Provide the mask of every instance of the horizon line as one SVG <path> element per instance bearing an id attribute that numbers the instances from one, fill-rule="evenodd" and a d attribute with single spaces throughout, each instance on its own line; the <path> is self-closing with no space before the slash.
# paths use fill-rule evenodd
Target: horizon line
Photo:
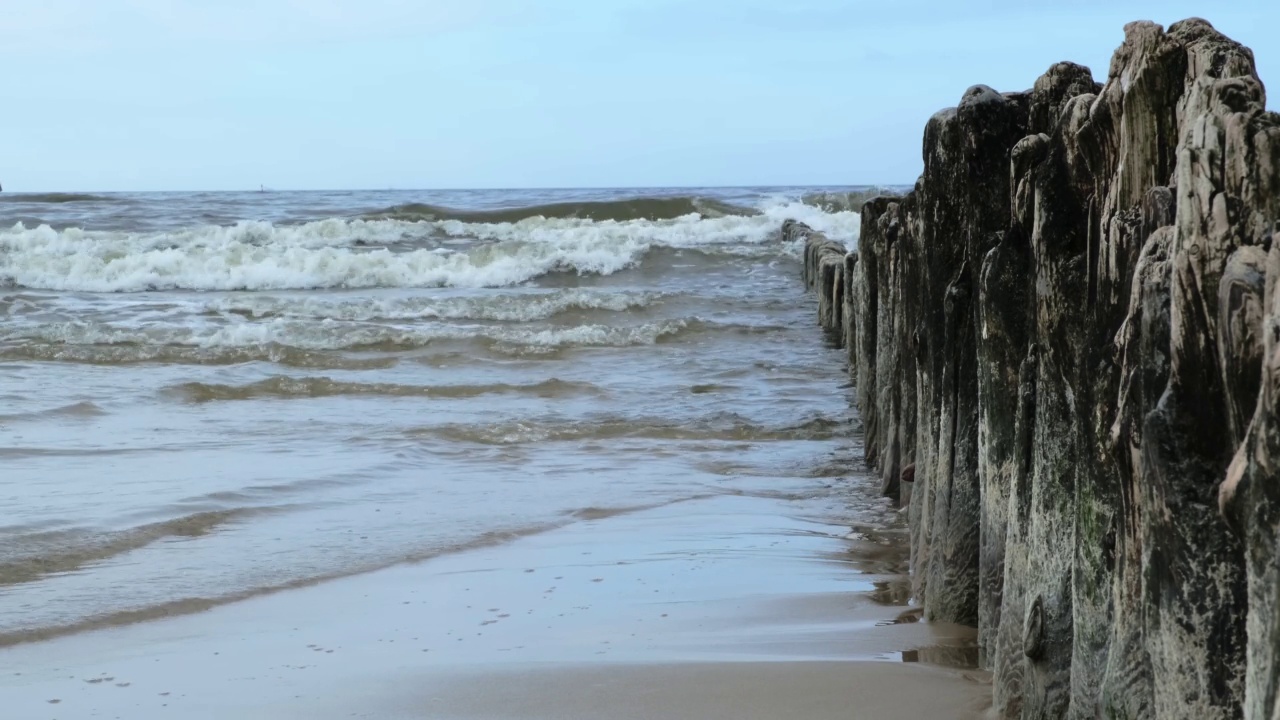
<path id="1" fill-rule="evenodd" d="M 915 185 L 915 180 L 910 182 L 894 183 L 886 182 L 862 183 L 775 184 L 717 185 L 709 184 L 631 185 L 533 186 L 421 187 L 399 187 L 393 186 L 336 188 L 281 188 L 260 186 L 260 188 L 221 188 L 146 190 L 138 189 L 117 190 L 55 189 L 20 190 L 5 190 L 0 195 L 75 194 L 114 194 L 137 193 L 155 194 L 170 193 L 212 193 L 225 192 L 248 193 L 275 192 L 412 192 L 525 191 L 533 190 L 550 191 L 613 190 L 694 190 L 699 189 L 722 190 L 742 190 L 770 188 L 895 188 Z"/>

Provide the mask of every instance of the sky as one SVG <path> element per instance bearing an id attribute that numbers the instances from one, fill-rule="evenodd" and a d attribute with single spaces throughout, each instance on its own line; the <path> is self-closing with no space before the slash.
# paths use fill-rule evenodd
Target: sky
<path id="1" fill-rule="evenodd" d="M 1081 62 L 1103 81 L 1126 22 L 1143 19 L 1165 24 L 1197 15 L 1254 50 L 1260 76 L 1280 88 L 1280 1 L 1185 2 L 985 0 L 278 0 L 0 0 L 0 86 L 0 181 L 8 191 L 59 191 L 418 188 L 612 187 L 911 184 L 921 171 L 921 133 L 929 115 L 957 103 L 967 86 L 983 83 L 1002 91 L 1027 89 L 1050 64 L 1062 60 Z"/>

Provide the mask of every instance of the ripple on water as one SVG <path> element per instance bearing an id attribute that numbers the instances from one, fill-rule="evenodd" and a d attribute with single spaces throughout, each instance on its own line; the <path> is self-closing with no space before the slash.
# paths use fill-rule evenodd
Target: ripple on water
<path id="1" fill-rule="evenodd" d="M 778 243 L 775 230 L 786 213 L 851 239 L 859 218 L 843 208 L 828 212 L 737 190 L 710 193 L 724 203 L 753 205 L 758 212 L 702 214 L 680 203 L 630 202 L 609 212 L 653 214 L 658 206 L 692 212 L 651 217 L 565 215 L 556 203 L 618 200 L 605 191 L 475 194 L 485 217 L 355 218 L 375 208 L 466 206 L 466 197 L 424 198 L 412 193 L 126 195 L 7 205 L 18 215 L 49 218 L 54 227 L 0 227 L 0 286 L 28 285 L 0 294 L 0 396 L 19 399 L 1 415 L 0 464 L 21 508 L 0 529 L 0 584 L 23 613 L 0 611 L 0 645 L 197 610 L 259 594 L 514 538 L 570 523 L 590 523 L 692 497 L 782 488 L 796 506 L 829 502 L 826 483 L 851 465 L 827 451 L 854 442 L 836 352 L 822 348 L 796 274 L 797 248 Z M 514 205 L 558 206 L 545 217 L 505 217 Z"/>

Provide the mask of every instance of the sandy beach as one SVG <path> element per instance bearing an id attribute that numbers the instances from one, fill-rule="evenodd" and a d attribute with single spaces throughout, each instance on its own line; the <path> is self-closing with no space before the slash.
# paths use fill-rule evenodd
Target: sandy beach
<path id="1" fill-rule="evenodd" d="M 906 606 L 900 544 L 893 529 L 851 528 L 814 519 L 816 514 L 839 512 L 839 498 L 760 497 L 742 494 L 717 496 L 628 512 L 599 514 L 554 530 L 427 561 L 269 595 L 201 612 L 0 649 L 0 704 L 13 719 L 150 718 L 814 718 L 972 717 L 980 713 L 987 693 L 979 673 L 906 660 L 931 659 L 962 665 L 972 649 L 972 630 L 918 622 Z"/>

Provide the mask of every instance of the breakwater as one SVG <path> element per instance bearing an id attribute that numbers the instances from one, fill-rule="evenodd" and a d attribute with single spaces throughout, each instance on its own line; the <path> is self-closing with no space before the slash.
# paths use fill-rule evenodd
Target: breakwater
<path id="1" fill-rule="evenodd" d="M 909 194 L 871 199 L 863 206 L 859 246 L 853 253 L 797 222 L 783 224 L 784 240 L 806 239 L 805 281 L 819 293 L 819 321 L 846 350 L 865 432 L 866 457 L 888 495 L 909 508 L 914 595 L 929 619 L 977 625 L 982 665 L 993 672 L 995 712 L 1014 718 L 1280 718 L 1280 564 L 1277 551 L 1280 507 L 1280 243 L 1280 115 L 1268 112 L 1251 51 L 1195 18 L 1164 27 L 1144 22 L 1130 24 L 1101 84 L 1080 64 L 1057 63 L 1024 92 L 1000 92 L 980 84 L 928 121 L 923 140 L 924 172 Z"/>

